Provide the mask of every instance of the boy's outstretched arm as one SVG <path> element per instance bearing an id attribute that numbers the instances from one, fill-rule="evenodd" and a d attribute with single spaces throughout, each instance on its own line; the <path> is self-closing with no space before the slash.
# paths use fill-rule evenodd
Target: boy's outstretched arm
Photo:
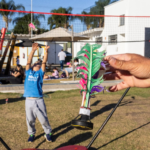
<path id="1" fill-rule="evenodd" d="M 44 58 L 42 64 L 42 68 L 43 72 L 45 72 L 46 64 L 48 56 L 48 50 L 50 47 L 51 46 L 46 46 L 45 49 Z"/>
<path id="2" fill-rule="evenodd" d="M 35 52 L 38 48 L 38 43 L 33 43 L 32 46 L 32 51 L 31 51 L 27 62 L 26 69 L 27 70 L 29 70 L 31 67 L 32 58 L 33 58 Z"/>

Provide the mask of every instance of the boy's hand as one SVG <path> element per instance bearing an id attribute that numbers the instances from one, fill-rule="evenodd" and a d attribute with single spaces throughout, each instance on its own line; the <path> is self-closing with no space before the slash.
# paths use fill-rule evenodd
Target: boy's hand
<path id="1" fill-rule="evenodd" d="M 45 49 L 46 52 L 48 52 L 48 50 L 50 47 L 51 46 L 46 46 Z"/>
<path id="2" fill-rule="evenodd" d="M 32 51 L 36 51 L 37 50 L 39 46 L 38 47 L 38 43 L 33 43 L 32 46 Z"/>

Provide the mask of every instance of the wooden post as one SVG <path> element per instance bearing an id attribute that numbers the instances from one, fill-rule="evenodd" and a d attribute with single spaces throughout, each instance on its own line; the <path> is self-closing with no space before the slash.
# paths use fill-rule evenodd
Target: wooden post
<path id="1" fill-rule="evenodd" d="M 11 40 L 12 39 L 8 40 L 7 47 L 6 45 L 5 52 L 3 54 L 2 58 L 0 62 L 0 73 L 1 75 L 3 65 L 4 63 L 5 58 L 7 54 L 11 41 Z"/>
<path id="2" fill-rule="evenodd" d="M 13 54 L 14 49 L 17 36 L 13 34 L 12 37 L 12 41 L 9 55 L 7 64 L 5 72 L 5 75 L 9 75 L 9 73 L 11 65 L 11 61 Z"/>

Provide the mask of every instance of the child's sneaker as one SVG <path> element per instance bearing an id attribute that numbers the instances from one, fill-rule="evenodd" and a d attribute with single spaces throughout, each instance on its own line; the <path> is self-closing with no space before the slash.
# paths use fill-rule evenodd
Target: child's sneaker
<path id="1" fill-rule="evenodd" d="M 35 135 L 34 137 L 34 135 L 30 135 L 29 139 L 28 140 L 29 143 L 32 143 L 34 140 Z"/>
<path id="2" fill-rule="evenodd" d="M 49 133 L 51 134 L 45 134 L 44 137 L 46 138 L 47 142 L 52 142 L 52 136 L 51 135 L 53 134 Z"/>

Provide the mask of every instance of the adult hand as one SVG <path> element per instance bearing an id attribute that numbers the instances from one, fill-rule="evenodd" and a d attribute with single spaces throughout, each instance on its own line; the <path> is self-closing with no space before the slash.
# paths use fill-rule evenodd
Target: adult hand
<path id="1" fill-rule="evenodd" d="M 45 50 L 47 52 L 49 51 L 47 50 L 51 47 L 46 45 Z"/>
<path id="2" fill-rule="evenodd" d="M 38 48 L 38 46 L 39 48 L 38 43 L 33 43 L 32 46 L 32 51 L 34 51 L 35 52 Z"/>
<path id="3" fill-rule="evenodd" d="M 123 54 L 119 55 L 114 55 L 105 57 L 104 60 L 108 61 L 108 62 L 110 66 L 110 70 L 108 70 L 113 72 L 104 76 L 104 79 L 109 80 L 118 80 L 122 79 L 123 81 L 120 83 L 114 86 L 110 87 L 109 91 L 110 90 L 112 92 L 118 91 L 129 87 L 150 87 L 150 59 L 144 57 L 136 54 Z"/>

